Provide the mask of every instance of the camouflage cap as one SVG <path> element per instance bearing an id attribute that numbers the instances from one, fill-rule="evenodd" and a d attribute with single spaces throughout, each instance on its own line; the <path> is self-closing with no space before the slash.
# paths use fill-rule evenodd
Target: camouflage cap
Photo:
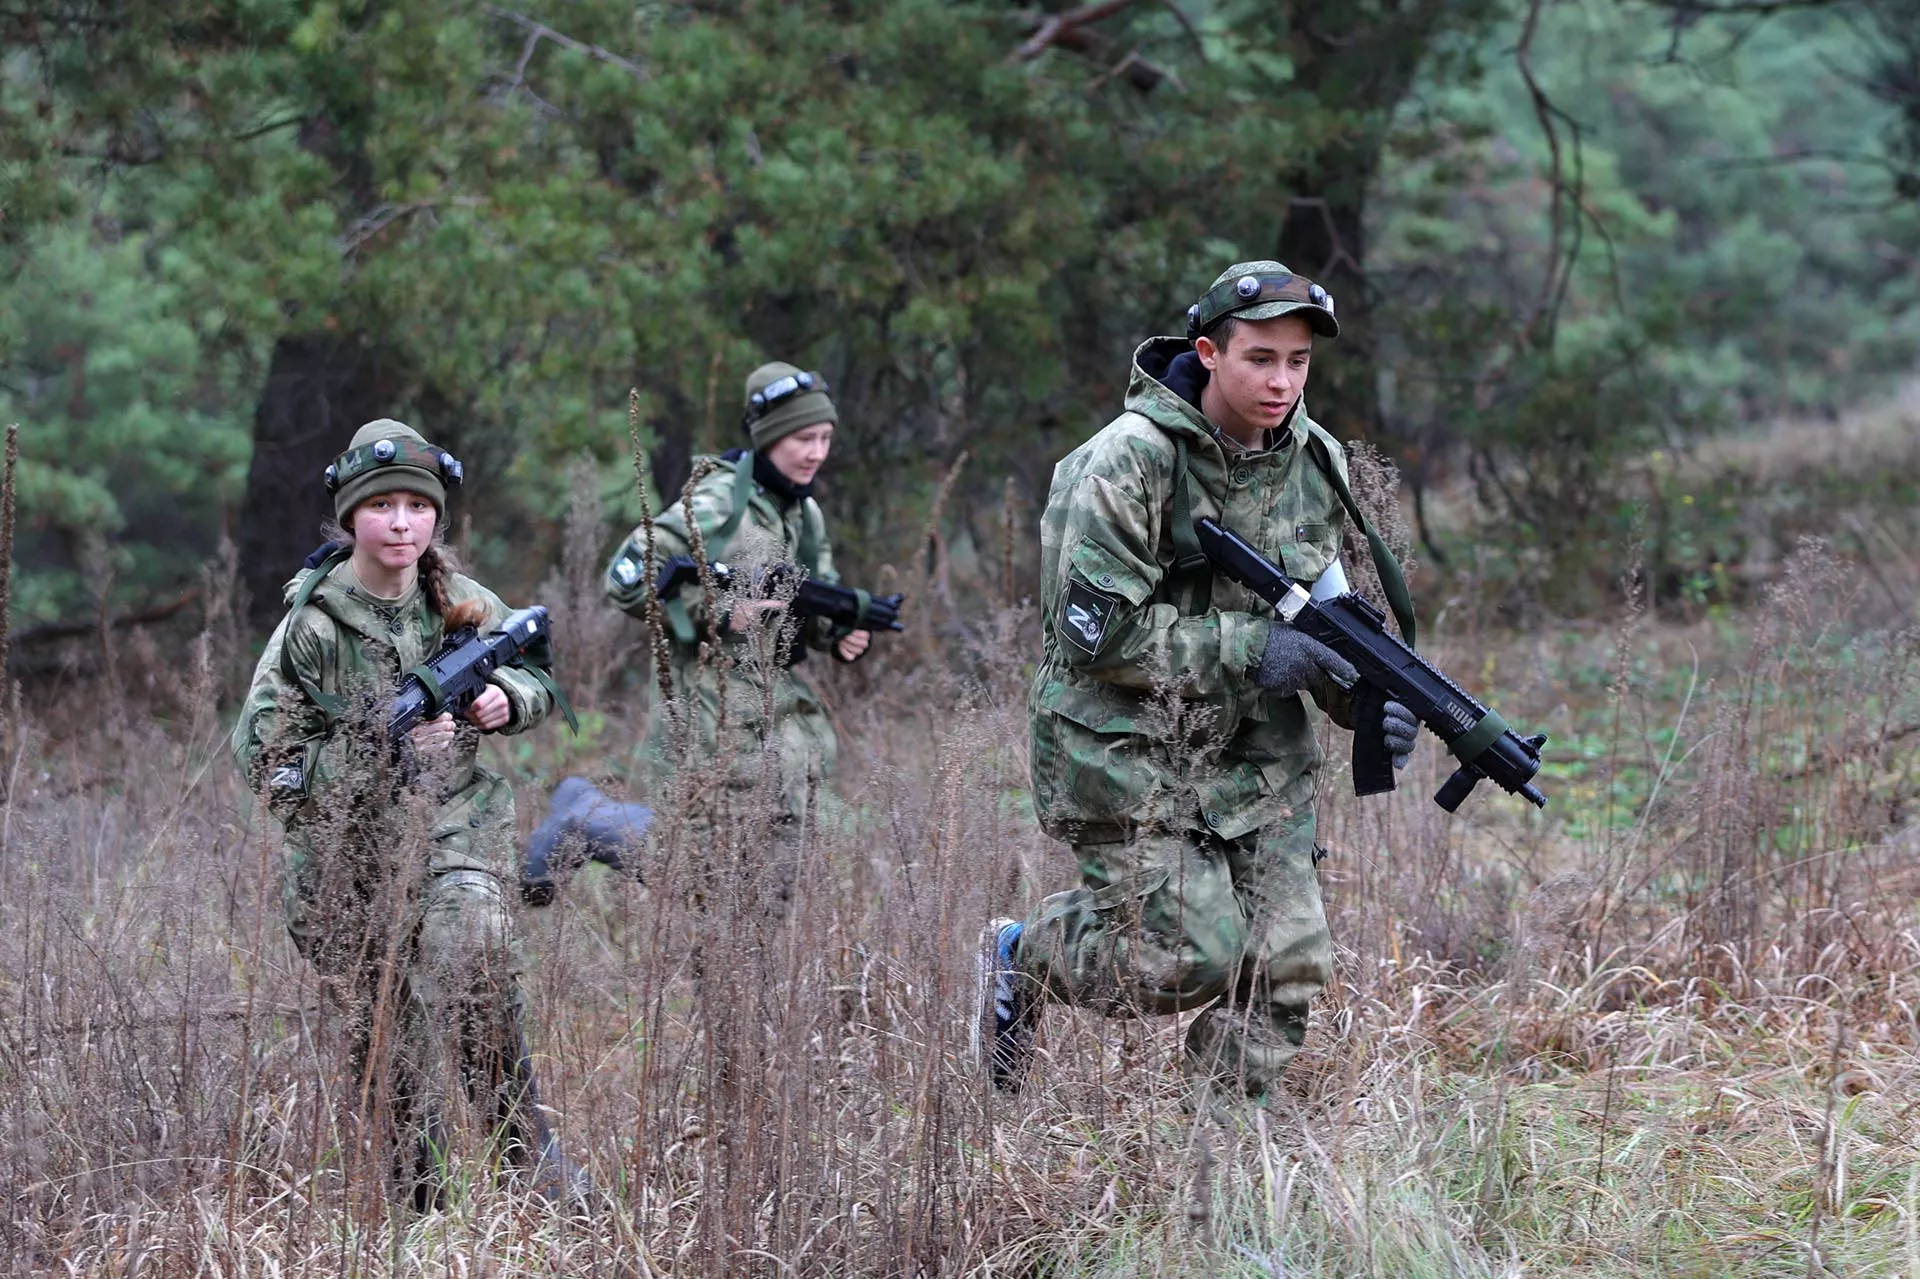
<path id="1" fill-rule="evenodd" d="M 1286 265 L 1268 259 L 1235 264 L 1218 276 L 1205 295 L 1188 310 L 1188 339 L 1198 337 L 1228 315 L 1244 320 L 1262 320 L 1299 312 L 1318 335 L 1337 338 L 1339 329 L 1333 297 L 1322 286 L 1292 272 Z"/>
<path id="2" fill-rule="evenodd" d="M 823 376 L 784 362 L 770 362 L 754 370 L 746 379 L 744 421 L 754 450 L 763 450 L 781 438 L 822 422 L 838 422 L 837 410 L 827 393 L 828 387 Z"/>
<path id="3" fill-rule="evenodd" d="M 394 419 L 376 419 L 357 429 L 346 451 L 325 469 L 324 480 L 333 497 L 336 519 L 345 524 L 355 506 L 372 497 L 398 491 L 415 492 L 430 499 L 443 519 L 448 489 L 463 482 L 463 467 L 452 454 L 426 441 L 415 429 Z"/>

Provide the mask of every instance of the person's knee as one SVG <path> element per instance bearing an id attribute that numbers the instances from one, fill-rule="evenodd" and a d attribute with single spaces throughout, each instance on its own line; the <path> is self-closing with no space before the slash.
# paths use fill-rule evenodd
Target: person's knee
<path id="1" fill-rule="evenodd" d="M 518 966 L 513 921 L 506 904 L 503 888 L 494 876 L 478 871 L 449 871 L 438 876 L 429 888 L 418 939 L 417 962 L 445 993 L 475 996 L 510 986 L 517 976 Z"/>
<path id="2" fill-rule="evenodd" d="M 1228 992 L 1245 959 L 1248 939 L 1243 919 L 1235 911 L 1224 911 L 1207 918 L 1190 913 L 1178 935 L 1150 937 L 1171 962 L 1173 980 L 1162 983 L 1172 992 L 1177 990 L 1182 1009 L 1210 1002 Z"/>
<path id="3" fill-rule="evenodd" d="M 1249 947 L 1248 921 L 1226 872 L 1202 854 L 1190 854 L 1187 862 L 1146 900 L 1142 915 L 1142 933 L 1148 947 L 1159 952 L 1171 970 L 1163 983 L 1170 993 L 1177 990 L 1182 1008 L 1216 999 L 1230 988 L 1245 962 Z"/>

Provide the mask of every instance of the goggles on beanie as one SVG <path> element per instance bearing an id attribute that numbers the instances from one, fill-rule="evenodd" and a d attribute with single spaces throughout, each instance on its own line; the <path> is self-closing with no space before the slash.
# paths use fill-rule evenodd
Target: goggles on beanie
<path id="1" fill-rule="evenodd" d="M 1235 312 L 1273 301 L 1286 301 L 1302 303 L 1322 309 L 1331 317 L 1335 314 L 1334 299 L 1323 286 L 1291 273 L 1242 276 L 1213 286 L 1187 313 L 1187 338 L 1192 341 L 1221 319 Z"/>
<path id="2" fill-rule="evenodd" d="M 436 472 L 447 489 L 457 488 L 463 482 L 464 474 L 462 463 L 450 453 L 433 445 L 403 437 L 399 439 L 383 439 L 349 450 L 324 469 L 323 476 L 326 489 L 331 494 L 353 478 L 373 470 L 390 466 L 405 466 Z"/>
<path id="3" fill-rule="evenodd" d="M 826 380 L 820 373 L 800 372 L 778 378 L 750 396 L 743 418 L 743 423 L 749 425 L 763 417 L 780 403 L 797 394 L 814 391 L 826 392 L 829 388 Z"/>

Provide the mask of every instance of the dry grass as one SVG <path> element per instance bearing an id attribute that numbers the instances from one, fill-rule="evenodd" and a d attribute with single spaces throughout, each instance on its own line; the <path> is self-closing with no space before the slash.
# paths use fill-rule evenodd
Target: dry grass
<path id="1" fill-rule="evenodd" d="M 1546 815 L 1485 790 L 1451 819 L 1429 801 L 1444 767 L 1430 741 L 1392 798 L 1354 801 L 1336 762 L 1324 787 L 1322 838 L 1340 969 L 1286 1094 L 1264 1110 L 1196 1121 L 1180 1108 L 1177 1024 L 1049 1013 L 1035 1090 L 1015 1101 L 986 1096 L 963 1062 L 975 932 L 985 918 L 1070 881 L 1070 858 L 1035 833 L 1025 794 L 1024 668 L 1003 655 L 1034 652 L 1031 614 L 996 604 L 970 616 L 927 601 L 912 617 L 941 640 L 823 672 L 843 732 L 840 798 L 807 843 L 805 886 L 784 920 L 760 910 L 751 820 L 721 846 L 696 846 L 670 813 L 643 886 L 590 869 L 525 924 L 540 1057 L 567 1146 L 590 1166 L 605 1200 L 592 1218 L 569 1220 L 492 1183 L 484 1149 L 467 1148 L 453 1209 L 425 1219 L 394 1211 L 363 1177 L 342 1040 L 281 926 L 272 832 L 248 814 L 213 717 L 177 694 L 164 726 L 132 712 L 76 716 L 73 691 L 28 709 L 7 759 L 0 911 L 0 1244 L 14 1272 L 111 1275 L 746 1274 L 782 1275 L 1767 1275 L 1920 1273 L 1913 1094 L 1920 946 L 1914 911 L 1920 652 L 1877 596 L 1809 548 L 1763 608 L 1741 622 L 1664 630 L 1630 614 L 1612 627 L 1526 636 L 1443 632 L 1428 650 L 1520 724 L 1556 733 Z M 490 748 L 519 786 L 527 827 L 561 771 L 622 772 L 645 679 L 593 680 L 601 730 L 583 746 L 554 731 Z M 560 577 L 584 670 L 605 671 L 632 636 L 597 621 L 577 563 Z M 938 565 L 942 599 L 991 599 L 1004 585 L 959 580 Z M 213 691 L 210 661 L 189 693 Z"/>

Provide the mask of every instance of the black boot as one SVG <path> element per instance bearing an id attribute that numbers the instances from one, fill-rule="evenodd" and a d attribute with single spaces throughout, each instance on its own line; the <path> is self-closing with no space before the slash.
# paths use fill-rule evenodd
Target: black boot
<path id="1" fill-rule="evenodd" d="M 444 1211 L 448 1205 L 449 1137 L 444 1115 L 439 1106 L 427 1100 L 422 1092 L 403 1085 L 392 1099 L 392 1114 L 397 1142 L 393 1153 L 400 1195 L 422 1214 Z"/>
<path id="2" fill-rule="evenodd" d="M 506 1164 L 522 1171 L 532 1192 L 548 1203 L 583 1211 L 593 1190 L 587 1173 L 566 1156 L 542 1106 L 531 1056 L 527 1049 L 523 1030 L 515 1025 L 500 1090 L 498 1120 Z"/>
<path id="3" fill-rule="evenodd" d="M 435 1112 L 421 1125 L 414 1142 L 414 1156 L 412 1174 L 412 1199 L 415 1210 L 422 1214 L 445 1211 L 448 1201 L 447 1179 L 448 1157 L 447 1131 L 443 1119 Z"/>

